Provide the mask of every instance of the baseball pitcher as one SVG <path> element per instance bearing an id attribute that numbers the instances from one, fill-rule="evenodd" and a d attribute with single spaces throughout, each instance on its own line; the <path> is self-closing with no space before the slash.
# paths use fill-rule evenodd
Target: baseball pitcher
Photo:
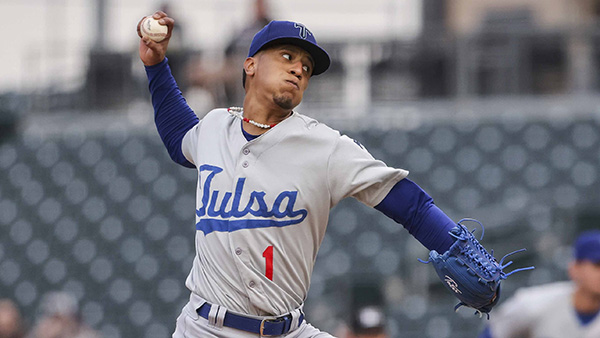
<path id="1" fill-rule="evenodd" d="M 407 178 L 407 170 L 392 168 L 374 158 L 361 144 L 331 128 L 294 110 L 300 104 L 311 77 L 324 73 L 331 63 L 328 53 L 318 45 L 313 32 L 300 23 L 273 20 L 255 35 L 243 65 L 243 83 L 245 94 L 242 107 L 219 108 L 208 112 L 201 121 L 187 104 L 171 74 L 166 53 L 174 20 L 161 11 L 152 16 L 169 29 L 166 38 L 159 42 L 143 37 L 138 23 L 139 55 L 147 73 L 157 129 L 172 159 L 178 164 L 197 170 L 195 233 L 196 254 L 186 284 L 191 297 L 178 318 L 173 337 L 332 337 L 307 323 L 302 305 L 306 298 L 317 253 L 326 230 L 330 209 L 348 196 L 380 211 L 402 225 L 428 249 L 455 257 L 448 252 L 453 246 L 460 253 L 478 243 L 474 238 L 462 232 L 463 226 L 454 222 L 435 206 L 431 197 Z M 491 283 L 479 283 L 488 286 L 485 302 L 471 303 L 469 298 L 460 300 L 464 306 L 473 304 L 488 313 L 497 299 L 498 281 L 505 277 L 496 261 L 480 245 L 471 256 L 456 259 L 478 259 L 486 264 L 471 265 L 472 269 L 489 273 Z M 454 282 L 453 289 L 465 294 L 460 272 L 449 272 L 444 275 Z M 433 264 L 444 266 L 451 263 L 437 259 Z M 465 271 L 463 279 L 475 278 Z"/>

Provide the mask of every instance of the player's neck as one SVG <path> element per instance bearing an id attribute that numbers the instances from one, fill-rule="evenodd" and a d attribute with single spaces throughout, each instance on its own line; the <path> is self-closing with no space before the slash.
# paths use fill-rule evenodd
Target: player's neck
<path id="1" fill-rule="evenodd" d="M 257 122 L 262 124 L 269 125 L 277 124 L 281 122 L 291 115 L 292 111 L 290 110 L 285 110 L 273 104 L 261 104 L 255 100 L 249 100 L 248 97 L 244 100 L 243 113 L 243 117 Z M 268 129 L 261 128 L 246 122 L 243 123 L 244 130 L 253 135 L 260 135 L 267 131 Z"/>
<path id="2" fill-rule="evenodd" d="M 574 306 L 577 311 L 581 313 L 592 313 L 597 312 L 600 308 L 600 295 L 591 292 L 587 292 L 579 287 L 574 291 L 573 298 Z"/>

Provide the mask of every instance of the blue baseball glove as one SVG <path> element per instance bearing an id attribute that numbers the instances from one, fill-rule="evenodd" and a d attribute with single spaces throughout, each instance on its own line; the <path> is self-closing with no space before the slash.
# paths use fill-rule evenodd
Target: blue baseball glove
<path id="1" fill-rule="evenodd" d="M 474 229 L 471 233 L 462 223 L 466 221 L 476 222 L 482 226 L 482 235 L 480 240 L 483 239 L 483 226 L 479 221 L 472 219 L 463 219 L 448 233 L 456 239 L 447 252 L 440 255 L 435 249 L 430 252 L 428 261 L 418 260 L 424 263 L 433 263 L 435 269 L 444 286 L 454 294 L 460 301 L 455 308 L 455 311 L 462 306 L 470 307 L 476 310 L 475 314 L 479 313 L 480 317 L 485 313 L 489 320 L 489 313 L 498 302 L 500 295 L 500 282 L 516 272 L 533 269 L 534 267 L 521 268 L 508 273 L 503 272 L 503 269 L 511 265 L 513 261 L 503 264 L 505 258 L 515 253 L 526 250 L 524 248 L 505 255 L 499 262 L 493 257 L 493 249 L 491 255 L 473 235 Z"/>

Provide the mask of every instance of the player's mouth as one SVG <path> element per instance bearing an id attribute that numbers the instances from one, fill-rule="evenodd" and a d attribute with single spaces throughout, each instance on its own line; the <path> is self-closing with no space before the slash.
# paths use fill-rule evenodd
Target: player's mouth
<path id="1" fill-rule="evenodd" d="M 299 85 L 296 81 L 290 80 L 286 80 L 286 82 L 293 86 L 295 88 L 299 90 L 300 88 L 299 89 Z"/>

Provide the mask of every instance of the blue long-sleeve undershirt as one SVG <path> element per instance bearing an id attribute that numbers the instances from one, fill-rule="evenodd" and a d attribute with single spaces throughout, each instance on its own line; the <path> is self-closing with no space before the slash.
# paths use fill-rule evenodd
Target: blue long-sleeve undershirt
<path id="1" fill-rule="evenodd" d="M 182 140 L 185 134 L 200 121 L 186 102 L 171 73 L 167 57 L 161 63 L 151 66 L 146 66 L 145 68 L 149 83 L 149 90 L 151 94 L 154 111 L 155 123 L 159 134 L 172 160 L 186 167 L 193 168 L 196 167 L 186 159 L 182 152 L 181 147 Z"/>
<path id="2" fill-rule="evenodd" d="M 435 250 L 441 253 L 445 252 L 452 244 L 455 240 L 448 233 L 456 224 L 434 204 L 433 199 L 415 183 L 405 177 L 397 183 L 388 194 L 375 208 L 398 223 L 402 224 L 414 238 L 430 250 Z"/>

